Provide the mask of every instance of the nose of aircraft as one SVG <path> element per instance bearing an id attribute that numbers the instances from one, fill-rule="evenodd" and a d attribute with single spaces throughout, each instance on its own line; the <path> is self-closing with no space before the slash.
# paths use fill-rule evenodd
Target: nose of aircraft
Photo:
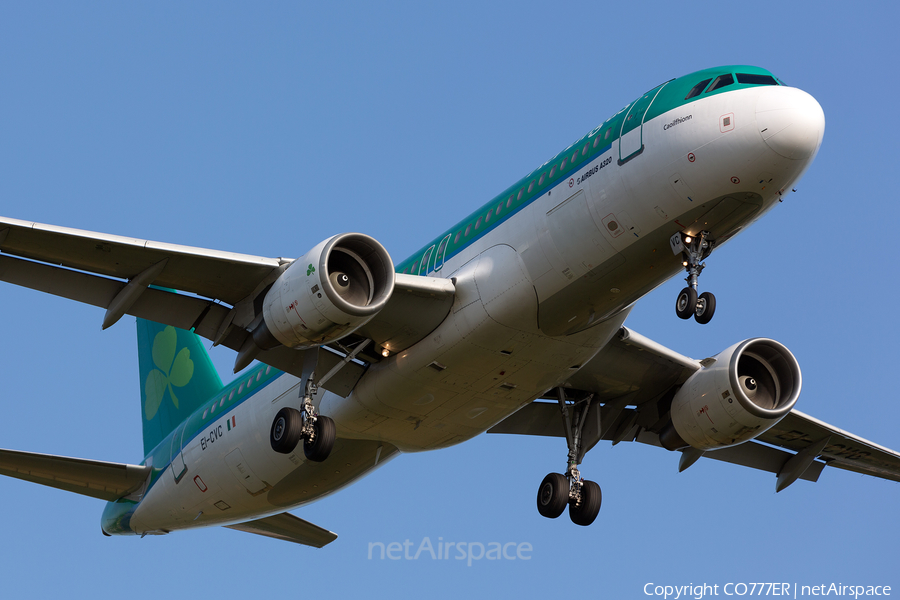
<path id="1" fill-rule="evenodd" d="M 780 86 L 773 86 L 765 89 L 757 100 L 757 123 L 760 134 L 769 147 L 780 155 L 790 159 L 800 160 L 814 157 L 819 148 L 824 132 L 825 121 L 823 110 L 817 101 L 809 94 L 796 88 Z"/>

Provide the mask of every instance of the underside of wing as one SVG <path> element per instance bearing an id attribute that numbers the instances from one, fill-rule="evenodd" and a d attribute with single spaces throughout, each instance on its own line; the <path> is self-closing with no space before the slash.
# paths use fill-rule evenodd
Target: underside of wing
<path id="1" fill-rule="evenodd" d="M 239 524 L 226 526 L 227 528 L 314 547 L 321 548 L 335 540 L 338 536 L 334 533 L 288 513 L 283 513 L 272 516 Z"/>
<path id="2" fill-rule="evenodd" d="M 816 452 L 818 459 L 828 466 L 900 482 L 900 453 L 889 449 L 842 430 L 798 411 L 794 410 L 785 418 L 758 438 L 762 442 L 801 453 L 809 448 L 815 448 L 817 444 L 822 446 L 821 450 Z"/>
<path id="3" fill-rule="evenodd" d="M 392 292 L 380 311 L 353 332 L 332 342 L 323 338 L 320 342 L 280 344 L 269 335 L 262 347 L 256 347 L 264 305 L 269 299 L 269 293 L 294 261 L 288 259 L 259 257 L 116 236 L 10 219 L 0 218 L 0 280 L 107 309 L 102 326 L 108 327 L 126 314 L 188 330 L 238 352 L 237 371 L 256 359 L 302 378 L 311 351 L 316 358 L 324 356 L 329 368 L 350 354 L 355 361 L 345 360 L 341 376 L 322 386 L 345 396 L 362 374 L 364 364 L 381 360 L 383 352 L 396 353 L 411 346 L 433 331 L 448 315 L 456 292 L 451 280 L 390 273 Z M 294 349 L 319 345 L 328 346 L 338 358 L 315 351 Z M 303 293 L 323 296 L 317 285 Z"/>
<path id="4" fill-rule="evenodd" d="M 272 271 L 290 260 L 254 256 L 183 246 L 4 218 L 0 218 L 0 248 L 3 252 L 32 260 L 122 280 L 129 280 L 164 260 L 168 260 L 164 270 L 152 281 L 155 285 L 184 291 L 234 304 L 251 293 L 256 285 Z"/>
<path id="5" fill-rule="evenodd" d="M 662 447 L 666 428 L 671 427 L 673 399 L 692 376 L 716 364 L 716 357 L 698 361 L 681 355 L 623 327 L 617 336 L 594 358 L 559 389 L 549 391 L 546 396 L 520 410 L 492 428 L 488 433 L 503 433 L 571 437 L 561 416 L 562 404 L 573 415 L 580 430 L 582 455 L 602 439 L 614 442 L 634 441 Z M 900 454 L 820 421 L 796 410 L 792 410 L 762 433 L 742 443 L 723 444 L 718 448 L 699 449 L 689 446 L 681 448 L 679 470 L 684 470 L 703 457 L 741 465 L 777 474 L 776 491 L 782 490 L 798 479 L 816 481 L 826 465 L 900 482 Z M 708 406 L 701 403 L 701 420 Z M 755 360 L 763 355 L 751 353 Z M 722 392 L 722 397 L 729 398 L 729 394 Z M 761 343 L 757 348 L 768 348 Z"/>
<path id="6" fill-rule="evenodd" d="M 146 481 L 152 468 L 146 466 L 107 462 L 9 450 L 0 450 L 0 474 L 108 501 L 113 501 L 139 490 Z"/>

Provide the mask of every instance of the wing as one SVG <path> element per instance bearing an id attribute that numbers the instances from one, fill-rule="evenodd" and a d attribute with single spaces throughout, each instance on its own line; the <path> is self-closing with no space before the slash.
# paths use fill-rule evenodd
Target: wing
<path id="1" fill-rule="evenodd" d="M 152 467 L 99 461 L 9 450 L 0 450 L 0 474 L 108 501 L 114 501 L 140 489 L 149 476 Z"/>
<path id="2" fill-rule="evenodd" d="M 272 516 L 239 524 L 225 526 L 228 528 L 314 547 L 320 548 L 334 541 L 338 536 L 334 533 L 288 513 L 283 513 Z"/>
<path id="3" fill-rule="evenodd" d="M 239 352 L 247 340 L 249 327 L 259 311 L 256 301 L 290 264 L 292 259 L 259 257 L 117 236 L 10 219 L 0 217 L 0 280 L 107 309 L 102 326 L 108 327 L 127 314 L 193 331 L 206 338 Z M 454 296 L 454 285 L 445 279 L 396 274 L 393 294 L 386 307 L 373 319 L 357 332 L 351 342 L 367 338 L 396 352 L 411 346 L 436 328 L 449 312 Z M 302 377 L 303 352 L 285 347 L 259 353 L 258 360 Z M 373 363 L 381 357 L 362 353 L 356 357 Z M 355 381 L 352 376 L 343 378 L 344 382 Z"/>
<path id="4" fill-rule="evenodd" d="M 602 404 L 600 410 L 591 409 L 582 430 L 583 452 L 587 451 L 602 439 L 614 442 L 633 441 L 660 446 L 658 433 L 668 419 L 666 402 L 683 383 L 707 362 L 685 357 L 624 327 L 612 341 L 565 384 L 566 402 L 582 402 L 587 398 Z M 702 456 L 770 472 L 777 474 L 776 492 L 798 479 L 816 481 L 826 465 L 900 482 L 900 454 L 794 410 L 781 421 L 756 439 L 733 447 L 703 452 L 691 449 L 682 452 L 679 469 L 684 470 Z M 528 405 L 491 429 L 488 433 L 504 433 L 566 437 L 558 403 L 554 397 L 549 396 Z"/>

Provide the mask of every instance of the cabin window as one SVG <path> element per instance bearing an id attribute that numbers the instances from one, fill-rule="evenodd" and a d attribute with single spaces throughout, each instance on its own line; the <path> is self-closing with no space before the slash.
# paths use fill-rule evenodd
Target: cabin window
<path id="1" fill-rule="evenodd" d="M 538 183 L 538 185 L 542 186 L 543 185 L 546 178 L 546 173 L 542 174 Z"/>
<path id="2" fill-rule="evenodd" d="M 435 248 L 434 244 L 428 249 L 423 256 L 421 266 L 418 275 L 424 275 L 428 272 L 429 266 L 431 262 L 431 258 Z"/>
<path id="3" fill-rule="evenodd" d="M 493 214 L 493 210 L 489 210 L 485 217 L 485 221 L 487 224 L 490 220 Z"/>
<path id="4" fill-rule="evenodd" d="M 511 207 L 513 200 L 513 196 L 510 196 L 506 204 L 507 208 Z"/>
<path id="5" fill-rule="evenodd" d="M 517 198 L 517 200 L 521 200 L 524 192 L 524 188 L 522 188 L 519 192 Z"/>
<path id="6" fill-rule="evenodd" d="M 481 224 L 483 217 L 479 217 L 475 225 L 475 229 L 478 230 Z"/>
<path id="7" fill-rule="evenodd" d="M 257 374 L 256 380 L 257 382 L 261 380 L 263 374 L 262 371 L 259 371 Z"/>
<path id="8" fill-rule="evenodd" d="M 528 193 L 531 193 L 535 185 L 535 181 L 533 180 L 530 184 L 528 188 Z"/>
<path id="9" fill-rule="evenodd" d="M 730 85 L 734 83 L 734 77 L 730 74 L 718 76 L 712 84 L 707 91 L 707 93 L 726 86 Z"/>
<path id="10" fill-rule="evenodd" d="M 555 176 L 557 170 L 557 166 L 555 164 L 551 169 L 550 173 L 550 177 L 552 180 Z"/>
<path id="11" fill-rule="evenodd" d="M 469 235 L 471 230 L 472 224 L 469 224 L 466 229 L 464 235 L 467 237 Z"/>
<path id="12" fill-rule="evenodd" d="M 741 84 L 771 85 L 779 85 L 773 76 L 766 75 L 737 73 L 737 82 Z"/>
<path id="13" fill-rule="evenodd" d="M 451 234 L 447 234 L 441 241 L 438 247 L 437 254 L 435 260 L 435 271 L 440 271 L 444 265 L 444 261 L 447 248 L 450 240 Z"/>
<path id="14" fill-rule="evenodd" d="M 228 398 L 230 402 L 234 397 L 235 395 L 235 391 L 233 390 L 232 390 Z"/>
<path id="15" fill-rule="evenodd" d="M 704 90 L 707 85 L 711 80 L 711 78 L 702 81 L 694 86 L 690 91 L 685 98 L 685 100 L 698 96 Z"/>
<path id="16" fill-rule="evenodd" d="M 238 389 L 238 394 L 242 394 L 244 389 L 244 383 L 241 383 L 241 384 Z"/>
<path id="17" fill-rule="evenodd" d="M 576 150 L 573 154 L 570 160 L 570 163 L 573 164 L 576 162 L 578 155 L 578 151 Z"/>
<path id="18" fill-rule="evenodd" d="M 608 127 L 604 135 L 604 139 L 609 139 L 609 138 L 611 134 L 611 128 L 612 130 L 611 126 L 609 129 Z"/>
<path id="19" fill-rule="evenodd" d="M 215 411 L 217 406 L 215 403 L 211 406 L 210 411 L 210 415 L 212 415 Z"/>
<path id="20" fill-rule="evenodd" d="M 202 419 L 206 419 L 208 414 L 209 409 L 205 409 L 202 416 Z"/>
<path id="21" fill-rule="evenodd" d="M 456 235 L 454 239 L 454 244 L 458 243 L 461 235 L 463 231 L 459 231 Z"/>
<path id="22" fill-rule="evenodd" d="M 589 143 L 586 143 L 582 151 L 582 156 L 584 156 L 587 154 L 589 147 Z"/>
<path id="23" fill-rule="evenodd" d="M 224 396 L 220 401 L 219 404 L 220 409 L 224 404 L 225 398 Z"/>
<path id="24" fill-rule="evenodd" d="M 271 372 L 271 366 L 267 366 L 265 373 L 268 376 Z"/>
<path id="25" fill-rule="evenodd" d="M 601 138 L 599 136 L 597 138 L 596 136 L 593 146 L 595 149 L 599 144 Z"/>
<path id="26" fill-rule="evenodd" d="M 560 171 L 563 171 L 565 168 L 568 161 L 568 158 L 564 158 L 560 166 Z"/>
<path id="27" fill-rule="evenodd" d="M 497 207 L 495 213 L 496 211 L 496 215 L 499 216 L 503 206 L 503 205 L 502 201 Z"/>
<path id="28" fill-rule="evenodd" d="M 413 265 L 411 271 L 414 275 L 416 273 L 418 265 L 418 261 L 415 261 Z"/>

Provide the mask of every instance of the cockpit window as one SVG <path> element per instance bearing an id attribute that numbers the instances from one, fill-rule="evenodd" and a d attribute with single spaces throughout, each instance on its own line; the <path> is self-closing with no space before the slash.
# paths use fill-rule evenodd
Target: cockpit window
<path id="1" fill-rule="evenodd" d="M 737 79 L 738 83 L 743 84 L 768 85 L 779 85 L 775 78 L 769 75 L 737 73 Z"/>
<path id="2" fill-rule="evenodd" d="M 734 83 L 734 77 L 730 74 L 718 76 L 716 79 L 707 91 L 707 93 L 726 86 L 730 85 Z"/>
<path id="3" fill-rule="evenodd" d="M 685 98 L 687 100 L 696 96 L 702 93 L 706 86 L 711 80 L 711 78 L 702 81 L 693 87 Z"/>

